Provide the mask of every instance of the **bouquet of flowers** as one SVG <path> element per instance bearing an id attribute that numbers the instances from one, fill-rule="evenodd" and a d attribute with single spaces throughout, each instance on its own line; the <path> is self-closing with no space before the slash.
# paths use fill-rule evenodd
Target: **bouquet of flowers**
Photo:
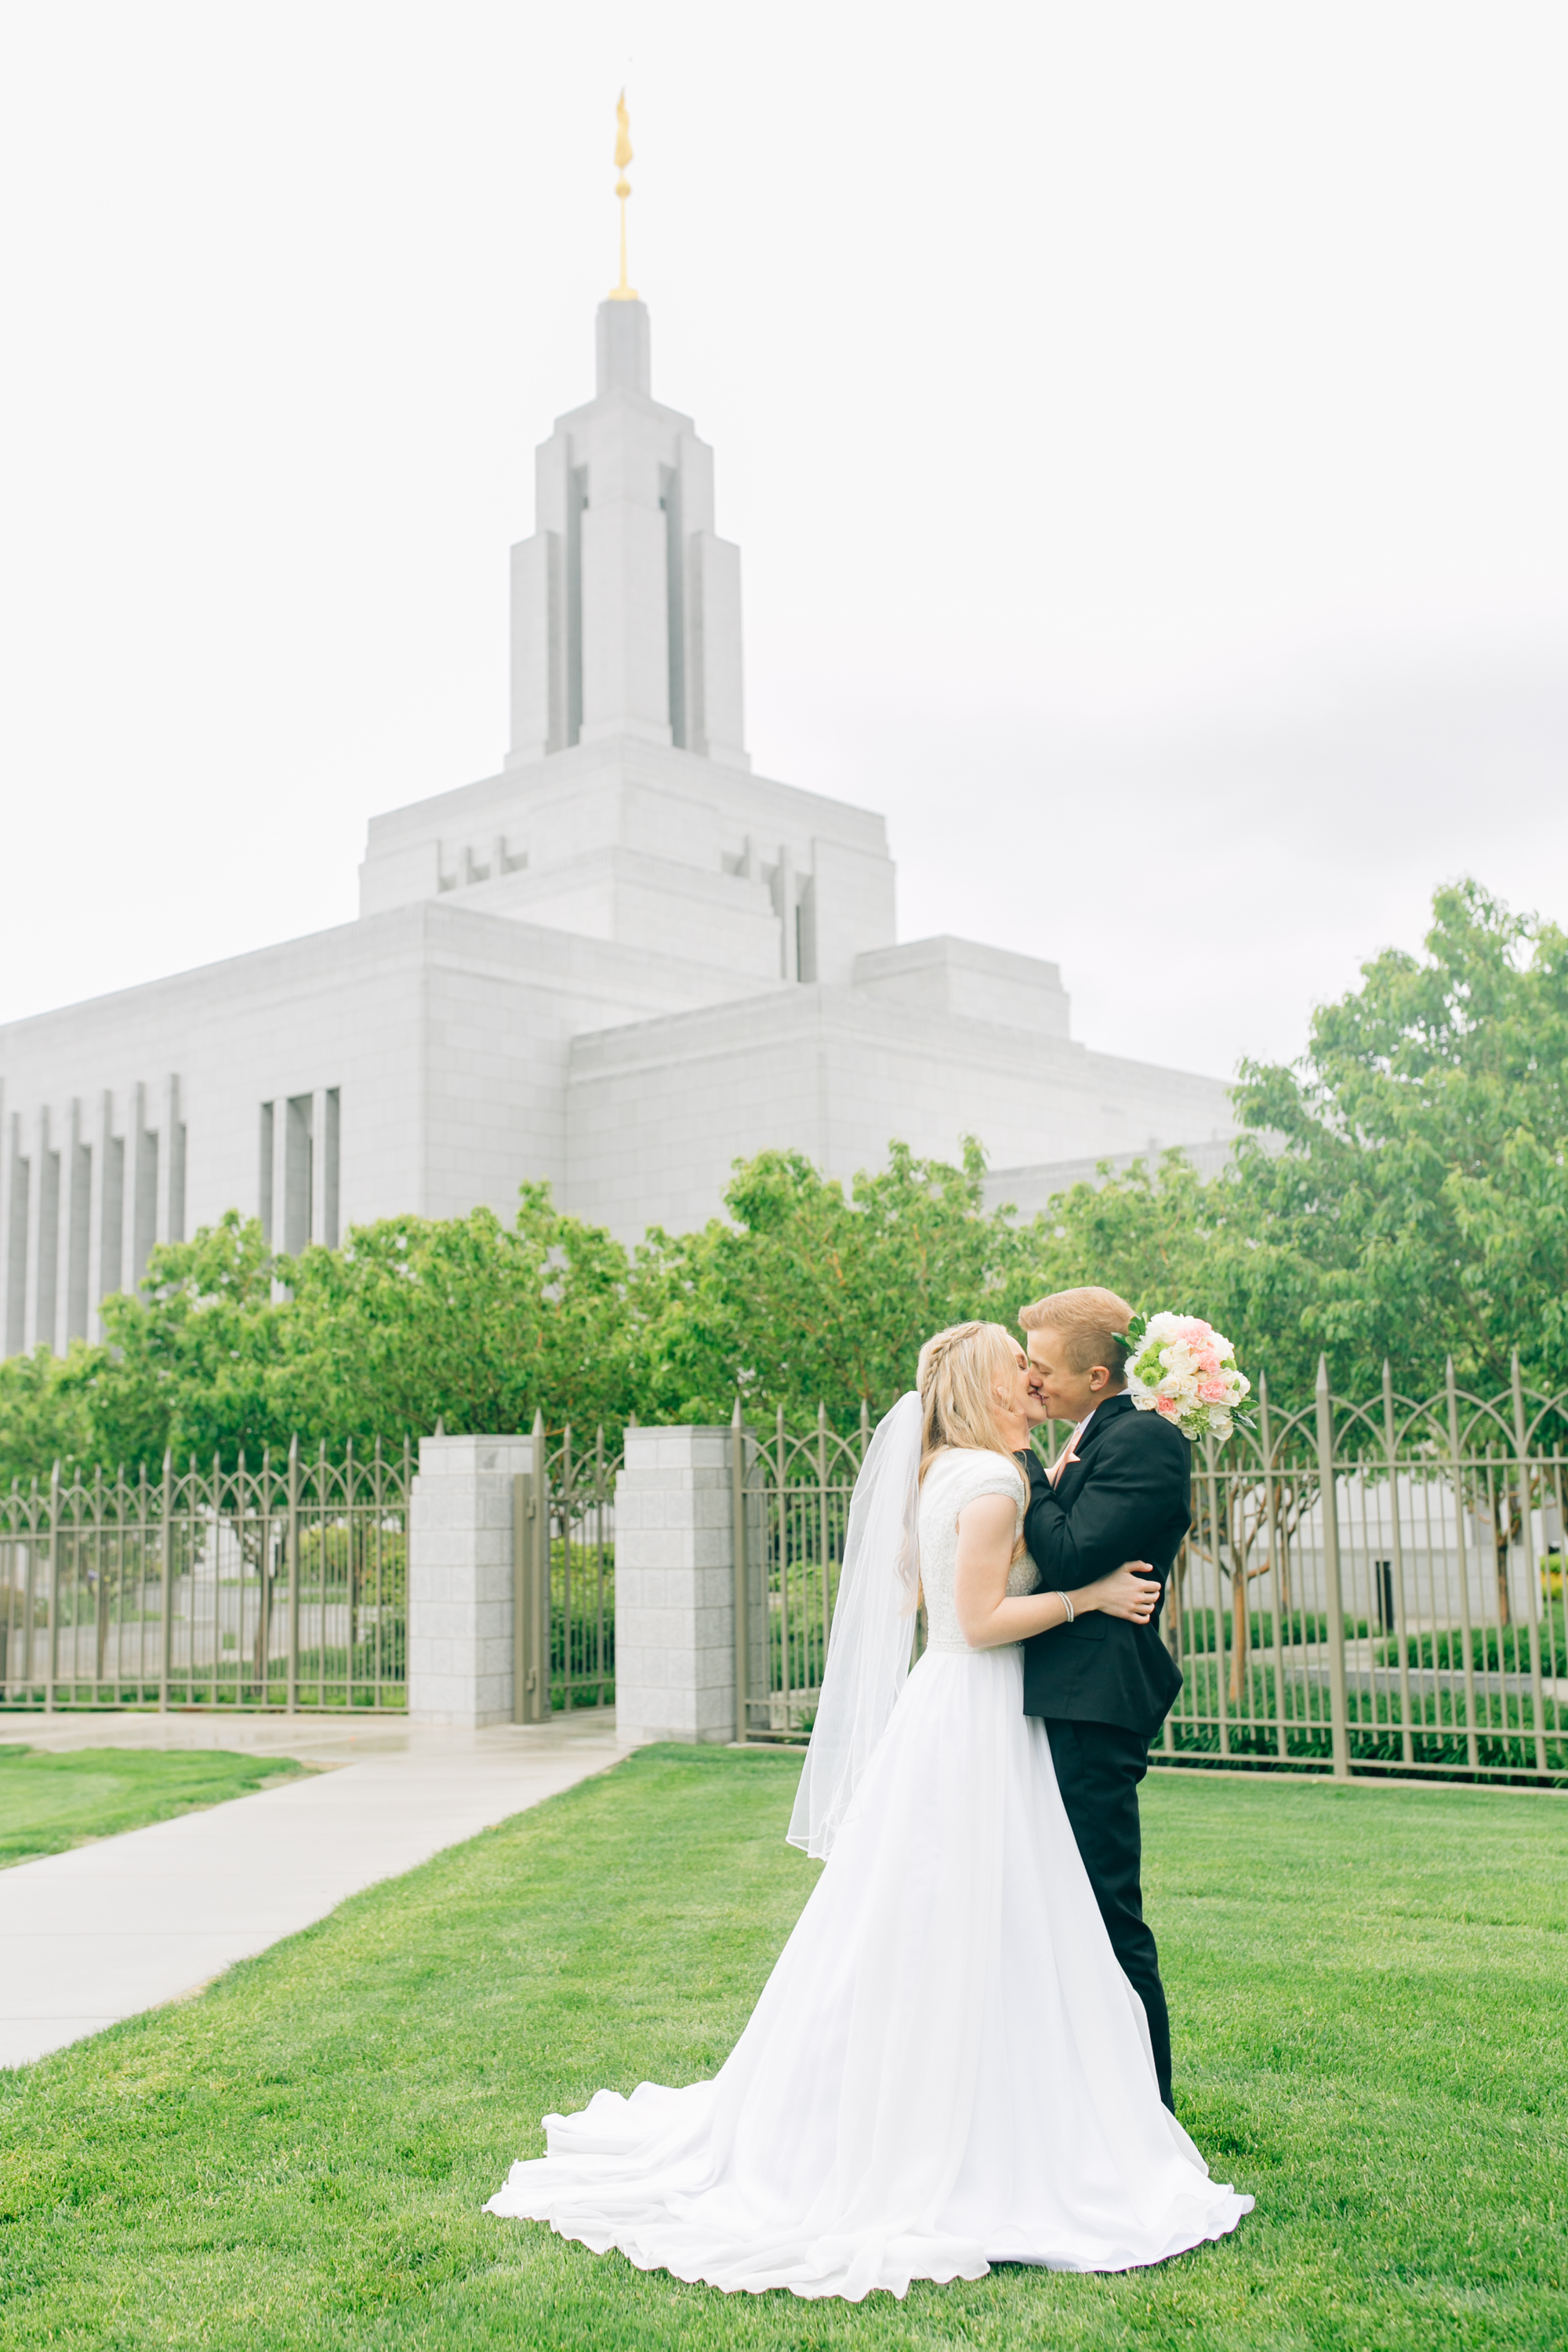
<path id="1" fill-rule="evenodd" d="M 1229 1437 L 1237 1422 L 1248 1428 L 1254 1424 L 1237 1410 L 1252 1388 L 1249 1381 L 1237 1368 L 1232 1343 L 1201 1318 L 1163 1312 L 1151 1316 L 1134 1316 L 1125 1339 L 1129 1391 L 1139 1410 L 1152 1411 L 1174 1423 L 1184 1436 L 1194 1442 L 1209 1435 L 1220 1442 Z"/>

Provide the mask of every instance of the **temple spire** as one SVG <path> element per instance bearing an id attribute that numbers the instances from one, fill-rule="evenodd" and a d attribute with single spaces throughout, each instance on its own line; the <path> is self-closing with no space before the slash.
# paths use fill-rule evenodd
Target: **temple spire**
<path id="1" fill-rule="evenodd" d="M 632 192 L 625 174 L 634 154 L 629 131 L 629 118 L 624 87 L 616 103 L 617 131 L 614 157 L 618 175 L 615 192 L 620 204 L 620 274 L 618 286 L 611 291 L 608 299 L 632 302 L 638 299 L 637 290 L 629 285 L 627 278 L 626 237 L 626 203 Z"/>

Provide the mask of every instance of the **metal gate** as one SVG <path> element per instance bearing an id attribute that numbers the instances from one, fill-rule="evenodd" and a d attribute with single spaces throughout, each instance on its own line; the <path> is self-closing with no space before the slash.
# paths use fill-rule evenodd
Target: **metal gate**
<path id="1" fill-rule="evenodd" d="M 137 1706 L 401 1709 L 405 1705 L 409 1445 L 394 1454 L 346 1446 L 341 1461 L 303 1454 L 297 1441 L 283 1458 L 264 1453 L 258 1465 L 178 1466 L 166 1455 L 161 1478 L 77 1475 L 0 1496 L 0 1707 L 15 1710 Z"/>
<path id="2" fill-rule="evenodd" d="M 569 1423 L 553 1447 L 537 1416 L 533 1433 L 535 1471 L 515 1476 L 513 1511 L 514 1721 L 539 1724 L 554 1713 L 612 1705 L 615 1697 L 615 1479 L 624 1457 L 621 1449 L 606 1450 L 602 1425 L 590 1450 L 575 1442 Z"/>

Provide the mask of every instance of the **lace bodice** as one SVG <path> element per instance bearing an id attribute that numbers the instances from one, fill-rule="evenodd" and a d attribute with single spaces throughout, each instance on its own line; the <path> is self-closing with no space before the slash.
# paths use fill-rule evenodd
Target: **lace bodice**
<path id="1" fill-rule="evenodd" d="M 993 1493 L 1013 1496 L 1017 1505 L 1014 1539 L 1022 1531 L 1026 1489 L 1024 1475 L 994 1452 L 950 1447 L 933 1460 L 921 1489 L 919 1522 L 921 1573 L 929 1626 L 929 1650 L 963 1653 L 969 1650 L 956 1617 L 954 1588 L 959 1513 L 979 1496 Z M 1037 1577 L 1033 1559 L 1026 1553 L 1009 1570 L 1007 1595 L 1018 1598 L 1036 1591 Z"/>

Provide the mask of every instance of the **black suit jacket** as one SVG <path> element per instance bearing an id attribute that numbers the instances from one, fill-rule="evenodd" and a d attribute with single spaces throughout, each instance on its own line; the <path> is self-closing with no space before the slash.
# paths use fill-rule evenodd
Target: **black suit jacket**
<path id="1" fill-rule="evenodd" d="M 1158 1632 L 1166 1580 L 1190 1522 L 1190 1445 L 1175 1428 L 1151 1412 L 1140 1412 L 1123 1391 L 1100 1404 L 1079 1443 L 1079 1454 L 1053 1490 L 1033 1449 L 1019 1457 L 1031 1481 L 1025 1535 L 1044 1590 L 1073 1591 L 1132 1560 L 1146 1560 L 1162 1580 L 1160 1602 L 1146 1627 L 1095 1612 L 1029 1639 L 1024 1646 L 1026 1714 L 1118 1724 L 1152 1738 L 1175 1698 L 1184 1680 Z"/>

